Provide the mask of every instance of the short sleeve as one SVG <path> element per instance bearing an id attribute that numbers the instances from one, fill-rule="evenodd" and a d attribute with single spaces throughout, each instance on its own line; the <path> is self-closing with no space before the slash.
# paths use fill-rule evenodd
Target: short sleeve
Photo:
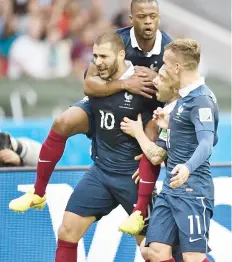
<path id="1" fill-rule="evenodd" d="M 208 96 L 200 96 L 195 99 L 193 107 L 191 110 L 190 115 L 190 119 L 193 124 L 194 124 L 196 133 L 197 132 L 202 131 L 211 131 L 215 133 L 216 126 L 215 123 L 215 105 L 211 98 Z"/>

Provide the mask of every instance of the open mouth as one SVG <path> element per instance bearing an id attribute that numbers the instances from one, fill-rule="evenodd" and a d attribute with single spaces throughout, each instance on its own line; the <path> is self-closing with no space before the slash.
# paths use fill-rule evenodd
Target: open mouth
<path id="1" fill-rule="evenodd" d="M 151 28 L 145 28 L 144 32 L 146 35 L 150 35 L 154 33 L 153 32 Z"/>
<path id="2" fill-rule="evenodd" d="M 103 68 L 105 69 L 98 69 L 99 73 L 102 74 L 106 73 L 107 69 Z"/>

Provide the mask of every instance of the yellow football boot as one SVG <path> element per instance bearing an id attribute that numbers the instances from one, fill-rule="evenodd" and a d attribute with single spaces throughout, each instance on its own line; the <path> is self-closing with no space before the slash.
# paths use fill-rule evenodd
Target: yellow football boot
<path id="1" fill-rule="evenodd" d="M 134 212 L 119 226 L 119 231 L 132 235 L 136 235 L 140 233 L 143 230 L 144 226 L 144 219 L 142 215 L 141 216 L 141 211 L 138 211 L 138 210 Z"/>
<path id="2" fill-rule="evenodd" d="M 29 191 L 20 197 L 12 200 L 9 204 L 9 209 L 10 209 L 17 212 L 24 212 L 31 208 L 39 209 L 43 209 L 45 207 L 46 203 L 46 195 L 42 196 L 44 197 L 37 196 L 39 195 L 34 194 L 34 189 Z"/>

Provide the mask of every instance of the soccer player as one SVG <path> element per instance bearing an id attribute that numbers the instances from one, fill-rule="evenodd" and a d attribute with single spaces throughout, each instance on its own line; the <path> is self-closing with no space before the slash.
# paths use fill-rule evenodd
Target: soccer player
<path id="1" fill-rule="evenodd" d="M 156 140 L 155 143 L 149 140 L 141 127 L 142 123 L 140 114 L 137 121 L 134 121 L 126 117 L 121 124 L 121 129 L 127 134 L 132 136 L 136 138 L 135 134 L 139 132 L 140 136 L 138 141 L 142 150 L 150 162 L 155 166 L 160 164 L 167 159 L 167 149 L 166 145 L 167 141 L 167 131 L 164 129 L 160 131 L 159 136 Z M 171 85 L 171 82 L 165 70 L 160 69 L 158 75 L 154 80 L 154 84 L 157 89 L 156 97 L 158 101 L 166 103 L 166 105 L 164 108 L 165 112 L 170 113 L 173 109 L 179 96 L 179 84 Z M 136 210 L 119 226 L 119 230 L 125 233 L 133 235 L 139 234 L 142 230 L 144 226 L 144 219 L 141 215 L 141 211 Z M 152 181 L 144 183 L 149 185 L 146 193 L 150 195 L 150 199 L 152 198 L 152 194 L 154 190 L 154 184 L 153 179 Z"/>
<path id="2" fill-rule="evenodd" d="M 111 212 L 116 207 L 121 204 L 129 215 L 133 211 L 133 206 L 137 199 L 137 186 L 131 178 L 131 174 L 138 168 L 138 162 L 133 158 L 141 152 L 141 150 L 136 140 L 125 134 L 120 129 L 120 123 L 125 116 L 129 116 L 134 120 L 138 113 L 142 112 L 144 126 L 151 117 L 151 113 L 147 99 L 137 95 L 133 95 L 126 91 L 122 91 L 116 94 L 100 98 L 90 98 L 92 108 L 95 120 L 95 129 L 96 131 L 93 146 L 93 157 L 94 163 L 76 187 L 69 200 L 65 212 L 62 224 L 59 229 L 58 236 L 58 245 L 56 255 L 56 262 L 77 262 L 77 243 L 92 223 Z M 106 81 L 110 79 L 125 79 L 134 74 L 134 68 L 131 62 L 125 60 L 125 46 L 120 36 L 116 33 L 105 33 L 97 38 L 93 47 L 93 51 L 94 61 L 98 71 L 99 77 Z M 155 102 L 157 107 L 158 102 Z"/>
<path id="3" fill-rule="evenodd" d="M 203 78 L 200 78 L 198 67 L 200 59 L 200 46 L 196 41 L 189 39 L 177 39 L 165 47 L 163 69 L 167 72 L 173 84 L 179 83 L 180 87 L 180 98 L 170 115 L 166 114 L 162 109 L 158 109 L 155 113 L 155 117 L 156 121 L 159 126 L 168 130 L 168 154 L 166 178 L 165 178 L 162 191 L 157 198 L 154 210 L 151 217 L 146 237 L 146 246 L 149 246 L 148 252 L 144 251 L 146 258 L 152 261 L 175 261 L 172 257 L 172 245 L 174 240 L 178 235 L 180 242 L 180 246 L 184 261 L 193 262 L 208 262 L 206 255 L 209 251 L 208 244 L 208 236 L 210 221 L 213 214 L 214 198 L 214 188 L 213 181 L 211 176 L 209 158 L 212 152 L 212 148 L 217 142 L 218 112 L 218 108 L 215 96 L 210 89 L 206 86 Z M 139 141 L 139 135 L 135 135 Z"/>
<path id="4" fill-rule="evenodd" d="M 117 31 L 122 38 L 126 47 L 126 59 L 131 61 L 135 65 L 140 65 L 135 70 L 137 73 L 131 77 L 121 80 L 102 81 L 101 77 L 97 77 L 98 71 L 94 62 L 91 63 L 86 77 L 84 89 L 85 93 L 91 97 L 103 97 L 118 93 L 123 90 L 146 97 L 150 97 L 154 94 L 154 90 L 145 86 L 150 85 L 158 70 L 163 65 L 163 58 L 164 46 L 171 41 L 170 37 L 165 33 L 158 30 L 159 20 L 159 7 L 156 0 L 132 0 L 131 5 L 131 19 L 132 27 L 122 28 Z M 37 167 L 37 176 L 33 191 L 25 194 L 21 197 L 11 202 L 9 206 L 11 210 L 20 211 L 25 211 L 31 208 L 43 208 L 46 203 L 45 191 L 52 172 L 63 154 L 66 142 L 69 137 L 75 134 L 84 133 L 91 136 L 95 132 L 94 125 L 94 118 L 92 108 L 91 101 L 87 97 L 71 107 L 55 120 L 47 138 L 42 146 Z M 144 173 L 143 181 L 147 181 L 154 180 L 154 172 L 158 178 L 160 166 L 154 167 L 147 158 L 143 157 L 140 164 L 140 176 Z M 145 218 L 147 214 L 147 204 L 150 200 L 150 194 L 147 193 L 147 184 L 139 183 L 139 200 L 136 206 L 135 210 L 140 210 Z M 150 132 L 150 138 L 155 139 L 155 132 Z M 151 108 L 153 108 L 153 101 L 150 99 Z"/>

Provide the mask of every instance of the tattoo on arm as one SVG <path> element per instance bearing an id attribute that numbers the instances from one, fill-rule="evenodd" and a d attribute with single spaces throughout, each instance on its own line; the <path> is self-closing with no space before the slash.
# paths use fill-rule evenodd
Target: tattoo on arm
<path id="1" fill-rule="evenodd" d="M 162 159 L 163 161 L 167 159 L 167 151 L 153 143 L 150 143 L 150 145 L 147 149 L 145 153 L 148 159 L 152 162 L 153 159 L 158 157 Z"/>

